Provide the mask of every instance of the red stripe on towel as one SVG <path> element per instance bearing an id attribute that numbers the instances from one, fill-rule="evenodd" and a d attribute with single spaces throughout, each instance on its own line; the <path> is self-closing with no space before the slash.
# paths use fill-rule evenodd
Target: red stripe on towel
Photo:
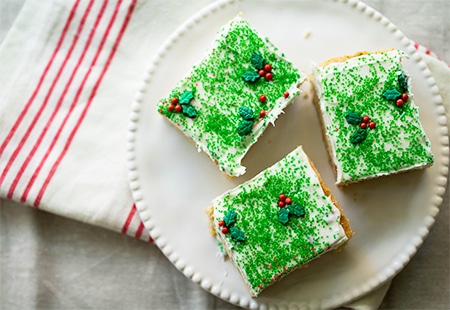
<path id="1" fill-rule="evenodd" d="M 28 138 L 31 132 L 38 120 L 48 101 L 50 95 L 72 51 L 75 44 L 78 39 L 78 36 L 75 36 L 70 49 L 63 63 L 58 71 L 56 78 L 52 81 L 51 87 L 48 94 L 46 95 L 44 103 L 41 107 L 38 112 L 33 119 L 25 134 L 22 138 L 19 143 L 16 147 L 8 161 L 0 177 L 0 185 L 2 184 L 14 161 L 20 151 Z M 1 155 L 11 138 L 14 133 L 34 100 L 42 83 L 42 82 L 55 58 L 56 58 L 56 54 L 60 47 L 60 43 L 62 44 L 65 35 L 68 29 L 64 27 L 63 33 L 54 52 L 49 63 L 45 69 L 43 75 L 40 80 L 36 89 L 22 112 L 5 140 L 2 145 L 0 151 Z M 66 24 L 67 28 L 68 28 L 73 17 L 73 14 L 78 4 L 78 0 L 74 8 L 71 12 L 68 22 Z M 81 31 L 82 27 L 84 23 L 81 23 L 77 31 Z"/>
<path id="2" fill-rule="evenodd" d="M 15 122 L 13 126 L 10 130 L 7 136 L 3 142 L 0 147 L 0 157 L 4 151 L 18 127 L 27 113 L 34 100 L 38 93 L 41 87 L 43 82 L 47 75 L 54 61 L 59 50 L 62 45 L 71 23 L 74 17 L 77 8 L 81 0 L 77 0 L 74 4 L 67 19 L 57 43 L 56 47 L 45 68 L 40 78 L 39 79 L 38 83 L 31 96 L 27 102 L 24 108 Z"/>
<path id="3" fill-rule="evenodd" d="M 7 195 L 9 199 L 13 196 L 14 191 L 23 173 L 31 160 L 44 137 L 48 129 L 53 121 L 62 104 L 62 102 L 78 68 L 88 46 L 86 46 L 76 68 L 73 72 L 61 96 L 58 101 L 50 118 L 47 122 L 32 149 L 23 163 L 20 168 L 12 183 Z M 40 115 L 46 106 L 55 85 L 68 60 L 69 59 L 81 33 L 84 26 L 87 18 L 91 10 L 94 0 L 91 0 L 81 20 L 78 28 L 76 34 L 62 65 L 50 88 L 49 92 L 46 96 L 44 102 L 35 118 L 39 118 Z M 32 126 L 28 129 L 24 137 L 28 137 L 32 130 L 34 126 L 35 120 L 33 120 Z M 21 200 L 25 202 L 25 199 Z M 18 145 L 21 147 L 22 145 Z"/>
<path id="4" fill-rule="evenodd" d="M 69 148 L 72 141 L 78 129 L 83 121 L 100 85 L 106 72 L 109 67 L 122 38 L 125 31 L 130 20 L 136 4 L 136 0 L 132 0 L 132 2 L 129 7 L 123 23 L 109 55 L 106 62 L 105 66 L 103 68 L 99 78 L 96 83 L 83 110 L 81 115 L 71 133 L 62 151 L 57 159 L 54 163 L 41 188 L 34 202 L 34 206 L 38 207 L 45 192 L 53 176 L 66 153 Z M 108 32 L 112 25 L 111 23 L 108 28 Z M 119 8 L 117 6 L 115 14 Z"/>
<path id="5" fill-rule="evenodd" d="M 135 205 L 134 203 L 131 209 L 123 226 L 122 231 L 123 234 L 126 234 L 130 225 L 131 222 L 137 210 Z"/>
<path id="6" fill-rule="evenodd" d="M 81 64 L 86 54 L 105 11 L 108 1 L 104 1 L 95 21 L 81 55 L 65 87 L 51 116 L 38 139 L 29 155 L 27 157 L 15 179 L 8 193 L 8 197 L 12 197 L 15 188 L 24 170 L 25 170 L 43 139 L 47 131 L 54 119 L 61 106 L 69 88 L 71 85 L 74 77 L 78 71 Z M 25 202 L 31 188 L 44 163 L 52 150 L 57 141 L 62 130 L 62 128 L 60 128 L 55 136 L 41 161 L 27 184 L 25 189 L 21 197 L 21 201 Z M 64 124 L 73 108 L 71 106 L 69 113 L 64 120 Z"/>
<path id="7" fill-rule="evenodd" d="M 135 236 L 138 240 L 141 236 L 144 228 L 144 225 L 141 220 L 140 223 L 135 235 Z"/>

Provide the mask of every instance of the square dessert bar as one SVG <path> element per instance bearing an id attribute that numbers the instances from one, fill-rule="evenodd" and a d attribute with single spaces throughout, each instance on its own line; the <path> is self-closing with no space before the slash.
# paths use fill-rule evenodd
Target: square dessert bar
<path id="1" fill-rule="evenodd" d="M 300 267 L 305 267 L 307 263 L 325 253 L 342 247 L 351 237 L 353 233 L 346 217 L 329 190 L 324 184 L 312 163 L 300 146 L 284 158 L 259 174 L 252 179 L 214 199 L 211 206 L 208 210 L 212 228 L 245 282 L 251 296 L 256 297 L 266 288 Z"/>
<path id="2" fill-rule="evenodd" d="M 434 162 L 430 144 L 419 119 L 419 111 L 414 102 L 414 97 L 411 91 L 410 78 L 403 68 L 401 61 L 407 55 L 401 50 L 391 50 L 372 53 L 362 52 L 352 56 L 347 56 L 331 59 L 313 69 L 315 93 L 315 103 L 322 125 L 331 160 L 336 173 L 337 184 L 342 185 L 363 180 L 430 166 Z"/>
<path id="3" fill-rule="evenodd" d="M 198 150 L 204 152 L 219 166 L 220 170 L 232 177 L 244 174 L 246 169 L 241 165 L 241 161 L 251 147 L 263 133 L 269 123 L 273 124 L 282 111 L 300 92 L 298 88 L 305 78 L 300 73 L 269 40 L 259 35 L 242 17 L 238 16 L 223 27 L 217 35 L 212 46 L 206 56 L 180 81 L 176 85 L 167 96 L 159 101 L 157 110 L 194 142 Z"/>

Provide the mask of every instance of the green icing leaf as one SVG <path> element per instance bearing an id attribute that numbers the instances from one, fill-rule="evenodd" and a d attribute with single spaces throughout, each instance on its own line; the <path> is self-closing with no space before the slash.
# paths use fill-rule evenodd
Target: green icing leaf
<path id="1" fill-rule="evenodd" d="M 360 128 L 359 128 L 351 135 L 350 140 L 352 144 L 357 144 L 361 143 L 366 139 L 367 135 L 367 130 Z"/>
<path id="2" fill-rule="evenodd" d="M 183 105 L 184 104 L 188 104 L 194 97 L 193 92 L 190 90 L 186 90 L 180 95 L 179 102 L 179 103 Z"/>
<path id="3" fill-rule="evenodd" d="M 401 94 L 398 90 L 394 89 L 389 89 L 391 90 L 387 90 L 382 94 L 383 98 L 389 101 L 394 101 L 398 99 L 401 95 Z"/>
<path id="4" fill-rule="evenodd" d="M 406 73 L 402 71 L 400 75 L 398 77 L 399 86 L 400 86 L 402 92 L 407 92 L 408 88 L 409 78 Z"/>
<path id="5" fill-rule="evenodd" d="M 296 215 L 294 216 L 302 217 L 306 215 L 304 207 L 300 205 L 297 203 L 293 202 L 292 204 L 287 206 L 287 208 L 289 212 L 289 214 Z"/>
<path id="6" fill-rule="evenodd" d="M 287 224 L 289 220 L 289 211 L 285 208 L 281 208 L 278 213 L 278 216 L 280 223 L 285 224 Z"/>
<path id="7" fill-rule="evenodd" d="M 246 71 L 242 76 L 242 77 L 246 82 L 250 82 L 253 83 L 257 81 L 260 78 L 259 74 L 255 71 Z"/>
<path id="8" fill-rule="evenodd" d="M 253 66 L 254 67 L 259 70 L 263 69 L 264 65 L 264 61 L 261 55 L 257 53 L 252 53 L 251 58 L 251 62 Z"/>
<path id="9" fill-rule="evenodd" d="M 182 107 L 182 113 L 188 117 L 190 118 L 194 118 L 197 117 L 197 111 L 192 105 L 188 104 L 183 104 Z"/>
<path id="10" fill-rule="evenodd" d="M 227 211 L 225 215 L 223 220 L 224 220 L 226 226 L 229 227 L 235 223 L 236 221 L 237 213 L 236 215 L 235 209 L 229 209 L 231 210 Z"/>
<path id="11" fill-rule="evenodd" d="M 357 125 L 362 122 L 362 117 L 357 113 L 353 112 L 348 112 L 347 114 L 346 112 L 344 116 L 346 120 L 349 124 L 355 125 Z"/>
<path id="12" fill-rule="evenodd" d="M 252 132 L 253 122 L 253 121 L 248 120 L 244 120 L 239 124 L 238 129 L 238 134 L 241 136 L 245 136 L 251 133 Z"/>
<path id="13" fill-rule="evenodd" d="M 230 231 L 231 238 L 235 241 L 240 242 L 246 241 L 245 240 L 245 233 L 243 231 L 236 227 L 231 227 L 229 231 Z"/>
<path id="14" fill-rule="evenodd" d="M 250 108 L 245 106 L 241 106 L 239 109 L 239 113 L 241 117 L 245 120 L 252 121 L 254 120 L 253 110 Z"/>

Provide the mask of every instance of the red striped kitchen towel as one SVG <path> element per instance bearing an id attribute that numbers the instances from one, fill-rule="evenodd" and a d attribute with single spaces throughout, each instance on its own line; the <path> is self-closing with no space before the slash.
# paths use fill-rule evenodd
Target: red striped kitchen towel
<path id="1" fill-rule="evenodd" d="M 127 0 L 53 0 L 49 1 L 27 0 L 13 26 L 0 48 L 0 197 L 15 200 L 40 209 L 128 234 L 144 240 L 151 240 L 138 215 L 128 186 L 125 151 L 129 109 L 140 81 L 153 54 L 166 38 L 185 17 L 186 12 L 177 12 L 163 1 Z M 163 11 L 166 23 L 154 22 Z M 200 2 L 189 14 L 193 13 L 205 4 Z"/>

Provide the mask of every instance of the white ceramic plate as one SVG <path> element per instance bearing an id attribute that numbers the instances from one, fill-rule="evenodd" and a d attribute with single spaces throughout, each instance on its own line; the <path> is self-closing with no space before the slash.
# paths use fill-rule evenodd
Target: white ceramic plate
<path id="1" fill-rule="evenodd" d="M 201 11 L 186 22 L 167 40 L 153 61 L 133 103 L 129 130 L 128 157 L 130 185 L 142 220 L 157 244 L 174 265 L 188 277 L 218 297 L 243 307 L 294 306 L 312 308 L 326 308 L 337 307 L 370 291 L 382 284 L 402 269 L 418 249 L 433 223 L 444 193 L 448 168 L 448 140 L 445 114 L 439 93 L 430 72 L 407 38 L 391 23 L 379 13 L 361 3 L 353 1 L 226 1 L 213 4 Z M 321 135 L 318 119 L 311 102 L 311 95 L 298 98 L 276 122 L 276 127 L 269 127 L 262 138 L 250 151 L 244 161 L 247 171 L 244 176 L 230 180 L 204 155 L 197 153 L 195 146 L 156 112 L 156 104 L 204 53 L 211 43 L 217 30 L 242 10 L 245 18 L 263 35 L 267 36 L 298 68 L 310 73 L 311 61 L 320 62 L 330 57 L 353 53 L 357 51 L 393 48 L 404 49 L 411 58 L 405 62 L 405 68 L 412 76 L 412 89 L 420 109 L 421 119 L 432 144 L 435 160 L 434 166 L 424 171 L 417 171 L 352 185 L 343 189 L 334 187 L 334 176 Z M 225 191 L 249 179 L 287 154 L 298 145 L 303 145 L 350 219 L 355 235 L 343 252 L 328 254 L 312 263 L 309 268 L 297 271 L 266 290 L 256 299 L 250 298 L 237 272 L 230 262 L 219 258 L 215 239 L 210 236 L 205 210 L 213 198 Z M 303 87 L 308 95 L 310 86 L 307 82 Z"/>

